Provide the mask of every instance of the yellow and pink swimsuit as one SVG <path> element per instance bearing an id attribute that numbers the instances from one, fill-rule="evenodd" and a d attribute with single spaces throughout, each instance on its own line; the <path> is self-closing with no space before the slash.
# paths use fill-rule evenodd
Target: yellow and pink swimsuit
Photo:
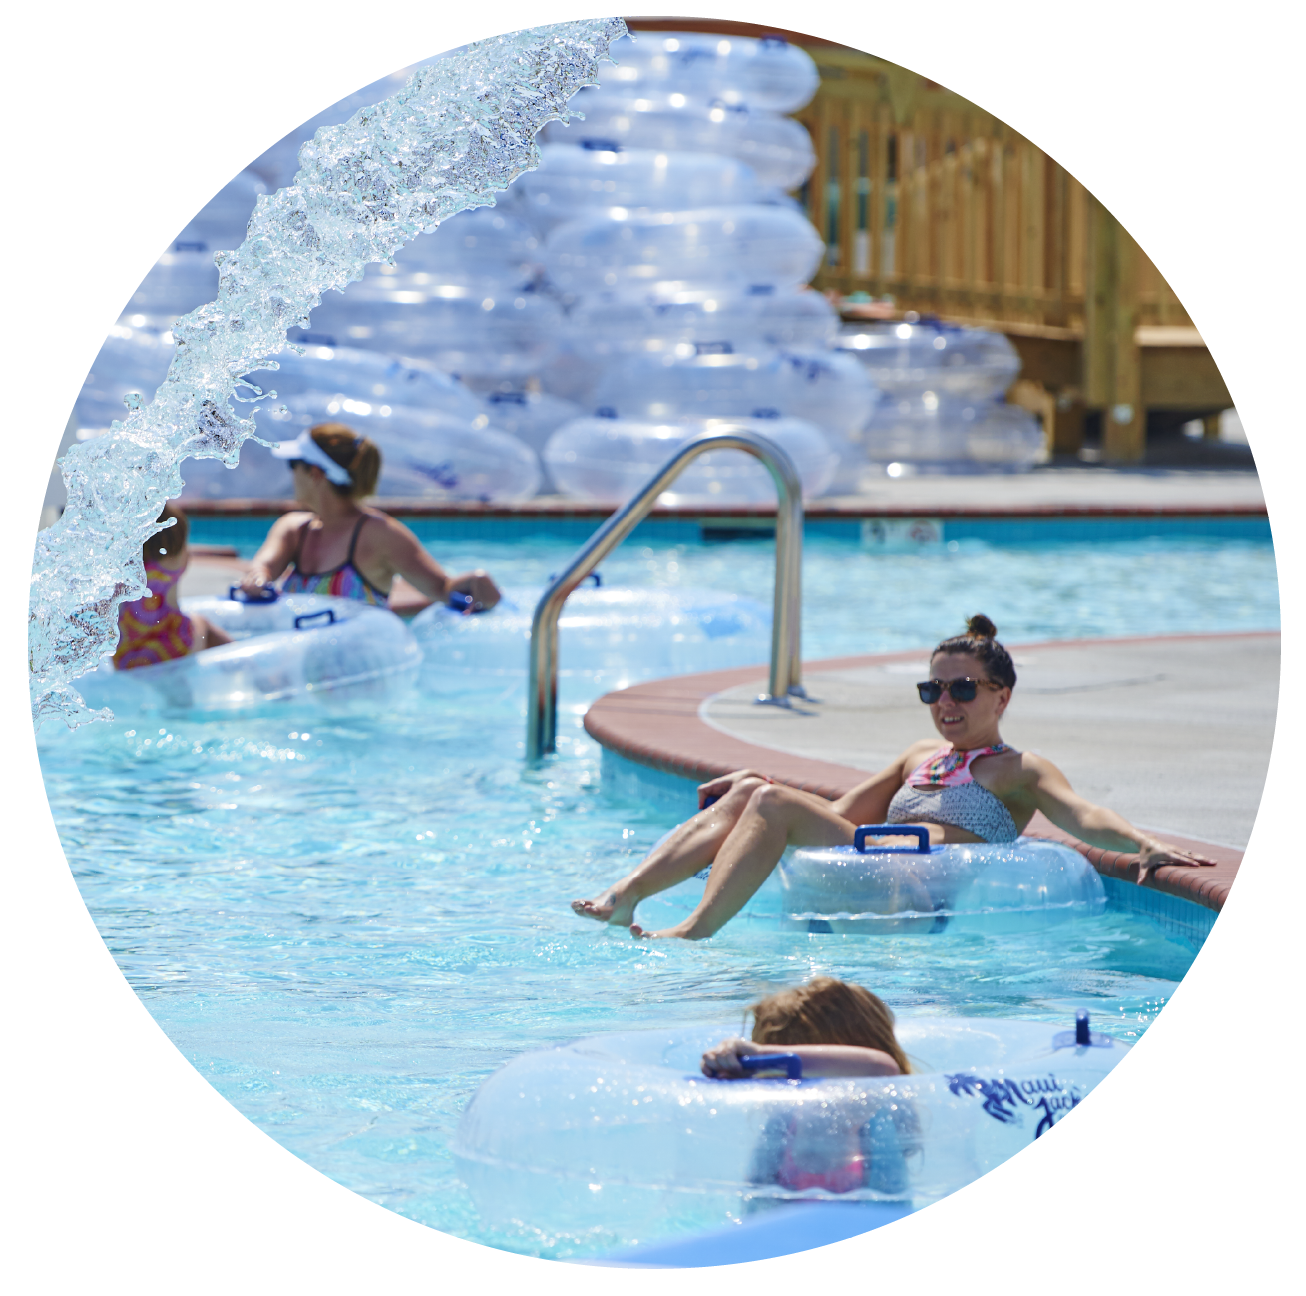
<path id="1" fill-rule="evenodd" d="M 180 608 L 177 601 L 177 586 L 185 568 L 184 562 L 178 567 L 166 566 L 158 560 L 149 560 L 144 564 L 149 592 L 144 598 L 120 605 L 119 618 L 120 641 L 113 658 L 116 670 L 124 670 L 156 664 L 188 655 L 194 649 L 195 633 L 192 621 Z"/>

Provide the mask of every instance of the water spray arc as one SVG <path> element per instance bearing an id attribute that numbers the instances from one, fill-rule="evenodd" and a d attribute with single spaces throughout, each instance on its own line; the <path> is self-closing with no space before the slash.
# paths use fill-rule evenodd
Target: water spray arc
<path id="1" fill-rule="evenodd" d="M 231 404 L 274 398 L 243 380 L 286 346 L 286 329 L 304 326 L 323 293 L 360 278 L 367 262 L 388 261 L 404 243 L 465 208 L 492 204 L 517 175 L 539 164 L 535 135 L 547 121 L 570 117 L 566 104 L 579 87 L 592 83 L 610 44 L 626 32 L 620 18 L 554 24 L 477 42 L 421 68 L 398 95 L 358 112 L 345 124 L 320 130 L 301 150 L 295 183 L 259 199 L 240 249 L 218 253 L 219 296 L 176 322 L 177 354 L 151 403 L 136 402 L 107 435 L 74 446 L 62 461 L 69 502 L 61 519 L 38 535 L 29 606 L 29 670 L 34 720 L 58 716 L 71 726 L 104 714 L 89 712 L 71 683 L 117 644 L 117 607 L 146 590 L 140 546 L 156 529 L 161 504 L 181 491 L 180 462 L 190 457 L 236 462 L 241 444 L 255 433 L 254 421 L 237 414 Z"/>

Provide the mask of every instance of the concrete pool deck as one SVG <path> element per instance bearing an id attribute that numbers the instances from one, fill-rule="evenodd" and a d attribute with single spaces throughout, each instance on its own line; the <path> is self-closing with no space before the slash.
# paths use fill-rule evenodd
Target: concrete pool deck
<path id="1" fill-rule="evenodd" d="M 1277 632 L 1010 645 L 1020 678 L 1003 732 L 1009 742 L 1053 758 L 1079 792 L 1178 844 L 1190 846 L 1217 860 L 1218 867 L 1157 869 L 1147 886 L 1218 912 L 1234 878 L 1258 807 L 1270 754 L 1277 700 L 1280 642 Z M 753 704 L 765 683 L 764 666 L 654 681 L 604 696 L 586 714 L 585 729 L 608 750 L 629 762 L 697 783 L 737 768 L 753 767 L 783 782 L 831 797 L 840 795 L 932 728 L 912 685 L 923 673 L 929 652 L 924 650 L 807 663 L 803 680 L 814 701 L 786 709 Z M 1105 876 L 1136 881 L 1136 857 L 1079 846 Z M 1039 815 L 1029 832 L 1070 841 Z"/>
<path id="2" fill-rule="evenodd" d="M 1257 474 L 1247 466 L 1235 468 L 1154 465 L 1128 468 L 1055 464 L 1023 474 L 887 479 L 860 495 L 807 501 L 804 514 L 812 528 L 861 529 L 862 538 L 910 544 L 920 539 L 938 542 L 940 526 L 928 526 L 916 537 L 912 523 L 1044 523 L 1050 520 L 1079 521 L 1110 539 L 1114 522 L 1134 527 L 1188 520 L 1189 525 L 1256 526 L 1267 514 Z M 386 511 L 419 527 L 487 528 L 486 537 L 516 539 L 541 525 L 575 529 L 578 544 L 611 514 L 613 506 L 548 496 L 511 504 L 389 499 L 379 501 Z M 225 539 L 224 528 L 240 527 L 242 545 L 256 544 L 275 518 L 297 507 L 288 499 L 190 500 L 180 501 L 204 538 Z M 774 505 L 749 506 L 656 508 L 643 527 L 691 523 L 696 537 L 719 539 L 773 529 Z M 248 568 L 232 543 L 193 544 L 193 560 L 179 587 L 183 596 L 222 595 Z M 392 606 L 407 616 L 427 602 L 401 579 Z"/>
<path id="3" fill-rule="evenodd" d="M 1265 503 L 1258 476 L 1248 463 L 1238 467 L 1155 465 L 1121 467 L 1058 463 L 1038 467 L 1028 473 L 887 478 L 855 496 L 827 497 L 806 502 L 806 513 L 811 520 L 868 517 L 968 516 L 973 517 L 1012 516 L 1265 515 Z M 543 495 L 527 501 L 497 505 L 458 501 L 388 499 L 379 502 L 388 512 L 405 517 L 504 517 L 593 519 L 596 525 L 611 512 L 613 506 Z M 288 499 L 199 500 L 182 497 L 181 504 L 194 517 L 233 517 L 255 515 L 270 519 L 297 507 Z M 712 518 L 774 515 L 773 505 L 658 508 L 653 517 Z"/>

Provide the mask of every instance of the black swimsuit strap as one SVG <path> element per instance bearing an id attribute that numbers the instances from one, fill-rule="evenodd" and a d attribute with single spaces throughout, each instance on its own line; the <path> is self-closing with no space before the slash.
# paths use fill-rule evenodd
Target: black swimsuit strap
<path id="1" fill-rule="evenodd" d="M 311 516 L 300 525 L 297 531 L 297 541 L 295 550 L 292 560 L 292 570 L 302 573 L 301 559 L 304 542 L 307 530 L 312 520 Z"/>
<path id="2" fill-rule="evenodd" d="M 354 557 L 359 535 L 364 524 L 368 520 L 368 516 L 365 512 L 360 518 L 353 531 L 347 557 L 344 566 L 353 566 L 358 571 L 354 561 Z M 371 584 L 364 577 L 365 583 Z"/>
<path id="3" fill-rule="evenodd" d="M 388 604 L 389 594 L 372 583 L 356 564 L 354 560 L 356 547 L 361 529 L 371 515 L 365 513 L 359 520 L 352 535 L 348 556 L 344 565 L 352 567 L 364 585 L 368 589 L 382 601 Z"/>
<path id="4" fill-rule="evenodd" d="M 364 514 L 357 523 L 352 534 L 347 557 L 344 562 L 329 570 L 317 572 L 305 572 L 301 564 L 304 539 L 313 519 L 311 517 L 303 523 L 299 529 L 299 538 L 293 561 L 293 569 L 308 579 L 314 579 L 326 576 L 332 576 L 348 567 L 352 566 L 366 585 L 376 593 L 381 593 L 358 569 L 353 562 L 359 534 L 369 515 Z"/>

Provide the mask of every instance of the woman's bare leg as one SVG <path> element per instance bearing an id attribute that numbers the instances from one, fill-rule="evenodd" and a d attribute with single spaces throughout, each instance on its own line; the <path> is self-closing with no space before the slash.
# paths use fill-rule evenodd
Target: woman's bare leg
<path id="1" fill-rule="evenodd" d="M 802 792 L 778 785 L 764 784 L 751 790 L 746 806 L 716 854 L 702 900 L 691 916 L 675 927 L 651 933 L 632 923 L 630 932 L 638 937 L 701 939 L 712 935 L 741 909 L 775 868 L 787 846 L 826 846 L 852 843 L 855 825 L 840 815 L 830 805 Z"/>
<path id="2" fill-rule="evenodd" d="M 711 806 L 699 812 L 676 829 L 671 836 L 652 851 L 634 871 L 593 900 L 574 900 L 571 907 L 577 915 L 624 926 L 631 923 L 637 902 L 685 880 L 712 862 L 748 805 L 750 796 L 757 788 L 769 786 L 760 778 L 748 778 L 741 781 Z"/>

